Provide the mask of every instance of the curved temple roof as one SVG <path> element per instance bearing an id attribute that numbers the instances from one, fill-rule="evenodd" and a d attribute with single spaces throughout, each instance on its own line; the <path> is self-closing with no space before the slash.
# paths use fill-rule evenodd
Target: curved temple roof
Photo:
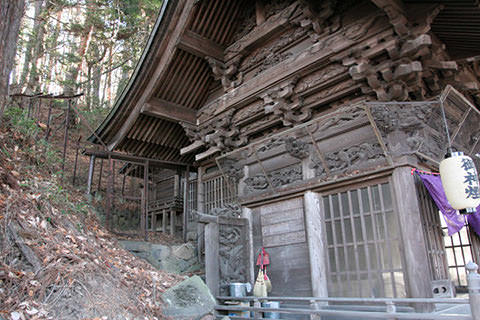
<path id="1" fill-rule="evenodd" d="M 205 56 L 211 56 L 219 60 L 223 59 L 223 50 L 232 37 L 234 21 L 240 9 L 240 1 L 171 1 L 165 0 L 146 47 L 130 81 L 116 102 L 111 112 L 95 132 L 108 146 L 110 150 L 116 150 L 140 156 L 170 161 L 193 162 L 193 156 L 180 156 L 179 150 L 190 143 L 179 121 L 195 123 L 196 112 L 205 102 L 213 76 Z M 98 139 L 93 136 L 88 139 L 95 143 L 99 143 Z"/>
<path id="2" fill-rule="evenodd" d="M 180 149 L 191 144 L 179 122 L 196 123 L 196 112 L 204 105 L 211 91 L 214 80 L 213 73 L 205 57 L 212 57 L 217 60 L 224 61 L 224 49 L 233 42 L 236 25 L 242 22 L 240 18 L 244 11 L 252 12 L 253 0 L 232 1 L 222 0 L 164 0 L 160 13 L 141 58 L 127 86 L 117 100 L 111 112 L 95 132 L 111 150 L 115 150 L 138 156 L 176 162 L 193 163 L 194 154 L 180 156 Z M 415 5 L 444 5 L 444 9 L 435 19 L 431 29 L 447 46 L 450 53 L 458 58 L 465 58 L 465 51 L 472 55 L 480 54 L 480 8 L 477 0 L 404 0 L 403 3 L 409 7 Z M 88 139 L 95 143 L 100 143 L 94 135 Z M 374 2 L 397 1 L 401 0 L 370 0 Z"/>

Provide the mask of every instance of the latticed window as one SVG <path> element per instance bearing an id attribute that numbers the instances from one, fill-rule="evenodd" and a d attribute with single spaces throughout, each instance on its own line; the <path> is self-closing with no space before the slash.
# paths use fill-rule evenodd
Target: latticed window
<path id="1" fill-rule="evenodd" d="M 465 227 L 451 236 L 448 236 L 447 226 L 442 216 L 441 220 L 444 236 L 444 240 L 450 278 L 457 288 L 457 292 L 467 292 L 467 272 L 465 266 L 469 261 L 474 261 L 473 256 L 471 236 L 469 227 Z"/>
<path id="2" fill-rule="evenodd" d="M 433 280 L 441 280 L 448 279 L 448 268 L 445 256 L 445 252 L 442 228 L 442 224 L 443 218 L 439 216 L 439 210 L 419 177 L 415 174 L 415 180 L 417 187 L 417 194 L 419 198 L 419 203 L 421 211 L 421 216 L 429 261 L 430 272 Z"/>
<path id="3" fill-rule="evenodd" d="M 234 202 L 236 199 L 237 193 L 237 189 L 236 184 L 232 180 L 229 184 L 225 179 L 224 176 L 220 175 L 212 178 L 208 178 L 203 182 L 204 190 L 204 204 L 206 212 L 209 212 L 211 209 L 224 207 L 226 204 Z"/>
<path id="4" fill-rule="evenodd" d="M 196 210 L 197 210 L 197 179 L 195 176 L 195 179 L 189 181 L 189 185 L 187 191 L 187 201 L 188 217 L 189 221 L 193 221 L 193 216 L 192 212 Z"/>
<path id="5" fill-rule="evenodd" d="M 402 257 L 400 232 L 398 218 L 393 207 L 393 200 L 391 188 L 389 183 L 382 183 L 353 190 L 331 194 L 323 197 L 327 238 L 328 256 L 328 290 L 330 296 L 357 297 L 405 297 L 406 293 Z"/>
<path id="6" fill-rule="evenodd" d="M 434 280 L 450 279 L 456 287 L 457 292 L 467 292 L 467 272 L 465 268 L 466 263 L 476 260 L 472 244 L 472 236 L 471 231 L 467 226 L 451 236 L 448 235 L 448 229 L 444 218 L 420 179 L 416 178 L 417 187 L 422 213 L 421 215 L 430 263 L 431 273 Z"/>

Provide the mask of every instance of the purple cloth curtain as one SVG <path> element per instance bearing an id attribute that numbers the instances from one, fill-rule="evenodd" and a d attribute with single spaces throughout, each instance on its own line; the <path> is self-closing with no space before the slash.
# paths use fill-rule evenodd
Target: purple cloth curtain
<path id="1" fill-rule="evenodd" d="M 439 209 L 442 213 L 448 229 L 448 234 L 450 236 L 459 231 L 465 224 L 465 217 L 452 208 L 447 199 L 442 185 L 440 175 L 435 175 L 423 174 L 417 173 Z M 469 224 L 478 235 L 480 235 L 480 206 L 476 208 L 476 213 L 467 215 L 467 219 Z"/>

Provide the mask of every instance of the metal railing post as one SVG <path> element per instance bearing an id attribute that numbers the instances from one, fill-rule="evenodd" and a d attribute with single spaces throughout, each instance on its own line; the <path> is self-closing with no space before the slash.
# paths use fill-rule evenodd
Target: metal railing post
<path id="1" fill-rule="evenodd" d="M 394 302 L 392 301 L 387 301 L 386 304 L 386 312 L 389 313 L 396 313 L 396 306 Z M 388 320 L 396 320 L 396 318 L 392 317 L 393 318 L 388 318 Z"/>
<path id="2" fill-rule="evenodd" d="M 479 266 L 471 261 L 466 265 L 468 272 L 468 279 L 469 299 L 472 317 L 473 320 L 480 320 L 480 276 L 477 271 Z"/>

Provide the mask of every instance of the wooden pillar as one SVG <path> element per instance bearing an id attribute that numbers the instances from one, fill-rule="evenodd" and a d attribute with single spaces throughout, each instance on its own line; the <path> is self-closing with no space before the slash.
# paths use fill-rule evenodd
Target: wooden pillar
<path id="1" fill-rule="evenodd" d="M 304 204 L 305 224 L 309 256 L 312 291 L 313 297 L 328 297 L 327 282 L 327 270 L 326 259 L 327 255 L 326 246 L 326 231 L 324 225 L 324 212 L 321 200 L 319 194 L 308 190 L 304 195 Z"/>
<path id="2" fill-rule="evenodd" d="M 94 172 L 95 160 L 96 156 L 95 155 L 91 155 L 90 158 L 89 169 L 87 181 L 87 189 L 86 194 L 89 195 L 91 194 L 93 177 Z"/>
<path id="3" fill-rule="evenodd" d="M 126 183 L 127 169 L 126 172 L 123 173 L 122 184 L 122 189 L 121 191 L 122 199 L 125 195 L 125 187 Z"/>
<path id="4" fill-rule="evenodd" d="M 185 184 L 183 196 L 183 224 L 182 228 L 183 236 L 183 241 L 185 242 L 187 241 L 188 221 L 189 208 L 188 207 L 188 200 L 190 184 L 190 166 L 187 166 L 185 173 L 185 178 L 184 180 Z"/>
<path id="5" fill-rule="evenodd" d="M 254 285 L 255 279 L 255 275 L 254 271 L 255 261 L 253 241 L 253 236 L 252 213 L 252 209 L 244 207 L 242 210 L 242 217 L 248 220 L 247 227 L 247 239 L 246 239 L 248 259 L 247 277 L 247 281 Z"/>
<path id="6" fill-rule="evenodd" d="M 101 183 L 103 172 L 103 159 L 101 159 L 100 164 L 99 176 L 98 183 L 98 187 L 97 189 L 99 193 L 101 190 Z"/>
<path id="7" fill-rule="evenodd" d="M 219 292 L 220 275 L 219 264 L 219 228 L 217 223 L 209 223 L 205 225 L 205 269 L 206 283 L 211 292 L 214 297 L 218 296 Z"/>
<path id="8" fill-rule="evenodd" d="M 176 219 L 176 212 L 173 208 L 170 213 L 170 233 L 171 235 L 175 235 Z"/>
<path id="9" fill-rule="evenodd" d="M 150 230 L 155 232 L 156 230 L 157 232 L 157 215 L 156 213 L 152 213 L 151 216 L 151 228 Z"/>
<path id="10" fill-rule="evenodd" d="M 197 210 L 202 213 L 205 213 L 204 199 L 204 195 L 203 176 L 204 170 L 203 166 L 198 168 L 197 181 L 198 185 L 197 186 Z M 199 262 L 202 262 L 202 254 L 204 247 L 205 236 L 204 238 L 205 225 L 197 222 L 197 246 L 198 258 Z"/>
<path id="11" fill-rule="evenodd" d="M 425 298 L 432 297 L 431 282 L 431 278 L 426 247 L 422 225 L 421 214 L 419 206 L 414 178 L 411 174 L 411 168 L 407 167 L 399 167 L 394 170 L 392 176 L 396 202 L 396 206 L 400 224 L 405 260 L 405 280 L 409 291 L 409 295 L 414 298 Z"/>
<path id="12" fill-rule="evenodd" d="M 468 271 L 468 275 L 467 277 L 468 281 L 469 297 L 470 307 L 472 318 L 472 320 L 480 320 L 480 276 L 478 273 L 478 265 L 471 261 L 466 264 L 466 268 Z"/>
<path id="13" fill-rule="evenodd" d="M 144 198 L 144 227 L 143 225 L 144 237 L 145 241 L 147 241 L 148 237 L 148 203 L 149 195 L 148 197 L 148 192 L 149 186 L 148 188 L 149 182 L 149 177 L 148 179 L 149 173 L 149 163 L 147 160 L 144 166 L 144 194 L 143 192 Z"/>
<path id="14" fill-rule="evenodd" d="M 167 214 L 166 209 L 163 209 L 162 216 L 162 232 L 165 233 L 167 232 Z"/>
<path id="15" fill-rule="evenodd" d="M 180 174 L 177 172 L 174 177 L 174 195 L 175 197 L 179 197 L 181 195 L 180 188 Z"/>
<path id="16" fill-rule="evenodd" d="M 73 176 L 72 181 L 72 185 L 75 185 L 76 179 L 76 174 L 77 170 L 78 160 L 80 145 L 80 141 L 82 137 L 80 136 L 77 141 L 76 146 L 75 158 L 74 163 Z"/>
<path id="17" fill-rule="evenodd" d="M 106 224 L 107 228 L 111 229 L 112 227 L 111 219 L 111 215 L 113 208 L 113 203 L 112 199 L 113 195 L 112 196 L 113 190 L 113 160 L 109 154 L 108 160 L 109 164 L 109 173 L 107 185 L 107 198 L 106 219 Z"/>

